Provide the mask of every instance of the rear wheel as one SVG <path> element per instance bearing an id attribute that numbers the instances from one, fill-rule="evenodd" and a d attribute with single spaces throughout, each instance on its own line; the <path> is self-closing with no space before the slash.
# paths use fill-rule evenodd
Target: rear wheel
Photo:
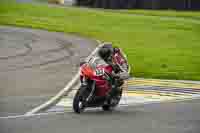
<path id="1" fill-rule="evenodd" d="M 107 105 L 107 104 L 102 106 L 102 109 L 105 111 L 110 111 L 114 109 L 119 103 L 122 95 L 122 90 L 120 90 L 117 95 L 112 98 L 110 102 L 111 102 L 111 103 Z"/>
<path id="2" fill-rule="evenodd" d="M 111 105 L 103 105 L 102 108 L 104 111 L 108 111 L 112 110 L 112 109 Z"/>

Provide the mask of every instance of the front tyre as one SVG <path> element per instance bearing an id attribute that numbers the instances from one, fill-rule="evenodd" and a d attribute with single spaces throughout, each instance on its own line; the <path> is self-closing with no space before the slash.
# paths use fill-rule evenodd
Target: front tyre
<path id="1" fill-rule="evenodd" d="M 85 107 L 84 107 L 83 92 L 82 88 L 80 88 L 76 93 L 76 94 L 73 100 L 73 109 L 75 113 L 79 113 L 79 114 L 84 111 Z"/>

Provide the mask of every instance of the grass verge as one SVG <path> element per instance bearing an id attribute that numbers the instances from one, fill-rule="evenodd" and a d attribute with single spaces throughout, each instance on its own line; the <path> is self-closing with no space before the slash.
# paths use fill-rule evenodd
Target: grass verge
<path id="1" fill-rule="evenodd" d="M 190 12 L 192 11 L 183 11 L 167 10 L 115 10 L 117 11 L 109 10 L 112 12 L 124 13 L 128 14 L 141 15 L 151 16 L 155 16 L 170 17 L 183 18 L 187 19 L 187 18 L 200 20 L 200 12 L 196 11 Z"/>

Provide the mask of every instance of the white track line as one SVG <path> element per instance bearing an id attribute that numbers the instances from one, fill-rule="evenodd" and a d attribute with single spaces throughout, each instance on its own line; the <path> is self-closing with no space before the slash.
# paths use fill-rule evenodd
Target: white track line
<path id="1" fill-rule="evenodd" d="M 58 114 L 62 114 L 66 112 L 49 112 L 47 113 L 42 113 L 27 115 L 22 115 L 10 116 L 4 117 L 0 117 L 0 119 L 10 119 L 23 118 L 31 117 L 38 116 L 52 115 Z"/>

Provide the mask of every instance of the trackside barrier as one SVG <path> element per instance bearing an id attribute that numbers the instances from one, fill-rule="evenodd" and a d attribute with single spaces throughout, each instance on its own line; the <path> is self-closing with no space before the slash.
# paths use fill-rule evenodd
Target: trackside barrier
<path id="1" fill-rule="evenodd" d="M 75 1 L 75 5 L 82 6 L 86 6 L 98 8 L 113 9 L 155 9 L 167 9 L 184 10 L 200 10 L 200 1 L 198 0 L 73 0 Z"/>

